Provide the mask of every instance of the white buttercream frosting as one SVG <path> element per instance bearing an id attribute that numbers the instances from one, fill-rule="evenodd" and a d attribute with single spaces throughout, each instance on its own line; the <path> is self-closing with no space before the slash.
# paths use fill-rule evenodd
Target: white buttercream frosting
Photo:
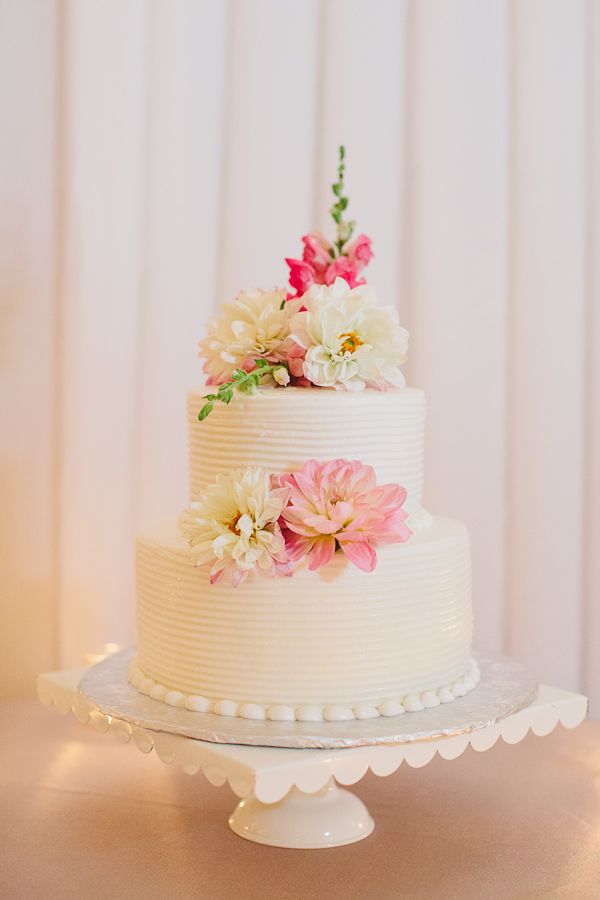
<path id="1" fill-rule="evenodd" d="M 226 582 L 210 586 L 206 568 L 193 568 L 189 548 L 173 522 L 161 523 L 142 534 L 138 540 L 137 577 L 138 657 L 132 680 L 143 693 L 192 709 L 253 718 L 312 721 L 394 715 L 450 701 L 475 685 L 478 673 L 470 661 L 472 625 L 469 542 L 465 526 L 450 519 L 434 519 L 432 526 L 419 532 L 404 544 L 379 547 L 377 568 L 370 574 L 357 570 L 338 553 L 327 567 L 312 573 L 300 563 L 291 579 L 249 580 L 234 590 Z"/>
<path id="2" fill-rule="evenodd" d="M 323 460 L 339 458 L 355 459 L 374 467 L 379 482 L 400 484 L 407 489 L 406 511 L 411 515 L 409 523 L 414 530 L 427 526 L 431 519 L 422 509 L 425 397 L 421 390 L 410 388 L 381 391 L 370 389 L 354 393 L 330 389 L 289 387 L 285 388 L 262 388 L 253 396 L 236 394 L 228 407 L 217 403 L 212 413 L 201 423 L 197 418 L 207 388 L 191 391 L 188 399 L 190 497 L 194 500 L 218 474 L 240 466 L 261 465 L 278 474 L 300 469 L 309 458 Z"/>

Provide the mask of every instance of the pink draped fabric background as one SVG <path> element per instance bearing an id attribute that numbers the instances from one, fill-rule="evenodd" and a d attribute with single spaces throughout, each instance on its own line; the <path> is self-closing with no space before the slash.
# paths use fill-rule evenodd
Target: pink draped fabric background
<path id="1" fill-rule="evenodd" d="M 186 498 L 185 393 L 200 377 L 196 346 L 211 310 L 242 287 L 284 282 L 284 257 L 297 253 L 301 233 L 324 225 L 338 142 L 347 144 L 351 212 L 374 241 L 376 256 L 368 275 L 384 301 L 397 304 L 412 338 L 407 380 L 427 391 L 426 501 L 430 509 L 464 519 L 472 533 L 477 645 L 522 658 L 546 681 L 587 692 L 600 712 L 600 352 L 600 5 L 584 0 L 389 0 L 257 0 L 100 3 L 96 0 L 0 0 L 0 220 L 2 565 L 0 693 L 28 693 L 37 671 L 76 664 L 111 640 L 125 646 L 133 640 L 133 537 L 142 522 L 179 511 Z"/>

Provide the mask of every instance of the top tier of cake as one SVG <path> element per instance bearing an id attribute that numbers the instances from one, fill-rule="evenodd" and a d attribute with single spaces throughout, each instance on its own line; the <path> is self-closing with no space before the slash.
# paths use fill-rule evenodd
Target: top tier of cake
<path id="1" fill-rule="evenodd" d="M 328 460 L 338 458 L 357 459 L 375 468 L 378 483 L 400 483 L 407 491 L 406 510 L 410 516 L 409 524 L 415 531 L 430 522 L 422 507 L 425 395 L 420 389 L 394 389 L 384 392 L 369 389 L 353 392 L 287 387 L 261 390 L 253 396 L 236 394 L 228 407 L 219 403 L 205 421 L 199 422 L 197 416 L 207 389 L 192 391 L 188 399 L 190 497 L 194 500 L 218 474 L 236 467 L 261 465 L 278 474 L 301 468 L 308 459 Z"/>

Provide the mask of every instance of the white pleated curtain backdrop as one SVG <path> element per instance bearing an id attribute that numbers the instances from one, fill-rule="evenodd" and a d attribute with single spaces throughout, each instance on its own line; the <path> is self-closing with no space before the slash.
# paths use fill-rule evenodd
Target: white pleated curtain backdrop
<path id="1" fill-rule="evenodd" d="M 325 228 L 338 143 L 347 144 L 351 210 L 377 251 L 368 275 L 384 301 L 397 303 L 412 339 L 407 379 L 427 391 L 426 499 L 429 509 L 465 520 L 472 534 L 476 644 L 520 657 L 548 682 L 589 692 L 600 711 L 600 312 L 600 2 L 580 0 L 369 0 L 239 0 L 232 2 L 137 0 L 0 0 L 0 178 L 2 353 L 0 358 L 3 594 L 0 684 L 5 693 L 27 691 L 37 670 L 76 664 L 109 641 L 129 645 L 134 638 L 133 539 L 141 523 L 179 511 L 186 499 L 185 391 L 200 380 L 196 344 L 216 304 L 244 287 L 285 282 L 284 256 L 298 254 L 300 236 L 314 226 Z"/>

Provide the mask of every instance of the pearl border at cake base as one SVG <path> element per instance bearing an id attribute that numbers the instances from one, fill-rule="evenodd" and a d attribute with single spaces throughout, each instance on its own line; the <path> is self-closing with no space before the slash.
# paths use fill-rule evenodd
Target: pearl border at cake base
<path id="1" fill-rule="evenodd" d="M 82 678 L 79 687 L 81 698 L 106 715 L 118 718 L 136 726 L 216 743 L 239 744 L 274 747 L 334 749 L 429 740 L 465 733 L 486 727 L 531 703 L 537 691 L 537 680 L 519 663 L 508 658 L 477 654 L 481 672 L 481 681 L 475 689 L 450 703 L 393 717 L 335 722 L 284 722 L 251 720 L 208 713 L 193 712 L 184 708 L 174 707 L 140 693 L 127 679 L 127 669 L 136 650 L 131 649 L 114 654 L 89 669 Z"/>

